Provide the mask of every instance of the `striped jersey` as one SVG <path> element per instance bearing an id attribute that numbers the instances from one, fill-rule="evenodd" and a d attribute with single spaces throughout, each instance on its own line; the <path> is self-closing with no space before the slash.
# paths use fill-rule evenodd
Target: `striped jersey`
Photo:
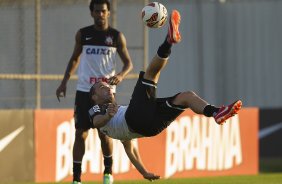
<path id="1" fill-rule="evenodd" d="M 82 52 L 80 56 L 80 62 L 77 73 L 78 75 L 77 90 L 85 92 L 89 92 L 92 85 L 98 81 L 102 81 L 107 82 L 107 79 L 115 75 L 116 61 L 117 47 L 117 43 L 119 31 L 110 27 L 104 31 L 99 31 L 94 28 L 94 25 L 93 25 L 80 29 L 81 36 Z M 115 85 L 112 90 L 115 92 Z"/>

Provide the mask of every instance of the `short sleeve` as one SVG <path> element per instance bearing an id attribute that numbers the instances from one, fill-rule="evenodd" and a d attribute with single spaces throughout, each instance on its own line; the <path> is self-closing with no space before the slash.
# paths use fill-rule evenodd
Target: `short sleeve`
<path id="1" fill-rule="evenodd" d="M 97 115 L 103 115 L 105 114 L 107 109 L 107 105 L 95 105 L 87 112 L 89 113 L 89 117 L 92 123 L 93 120 L 93 117 Z"/>

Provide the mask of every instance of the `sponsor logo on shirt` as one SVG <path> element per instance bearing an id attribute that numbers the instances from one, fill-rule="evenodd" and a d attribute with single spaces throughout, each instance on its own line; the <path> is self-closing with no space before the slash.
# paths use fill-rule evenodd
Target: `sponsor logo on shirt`
<path id="1" fill-rule="evenodd" d="M 87 48 L 86 50 L 86 54 L 91 55 L 109 55 L 110 54 L 110 50 L 106 48 Z"/>
<path id="2" fill-rule="evenodd" d="M 104 82 L 108 83 L 108 79 L 104 77 L 90 77 L 90 83 L 93 84 L 97 83 L 98 82 Z"/>

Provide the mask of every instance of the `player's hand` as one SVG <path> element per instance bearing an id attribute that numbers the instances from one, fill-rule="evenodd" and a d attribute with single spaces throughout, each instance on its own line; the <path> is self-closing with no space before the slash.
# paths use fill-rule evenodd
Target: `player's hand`
<path id="1" fill-rule="evenodd" d="M 160 179 L 160 176 L 156 175 L 152 173 L 147 173 L 143 174 L 143 177 L 148 180 L 151 181 L 157 180 Z"/>
<path id="2" fill-rule="evenodd" d="M 66 85 L 62 84 L 57 88 L 56 93 L 56 95 L 59 102 L 60 102 L 60 97 L 65 97 L 66 95 L 66 89 L 67 89 Z"/>
<path id="3" fill-rule="evenodd" d="M 110 103 L 109 105 L 108 103 L 107 114 L 111 117 L 112 117 L 117 113 L 118 107 L 116 103 Z"/>
<path id="4" fill-rule="evenodd" d="M 120 75 L 118 74 L 114 76 L 109 78 L 108 83 L 111 85 L 116 85 L 122 81 L 123 79 L 124 78 Z"/>

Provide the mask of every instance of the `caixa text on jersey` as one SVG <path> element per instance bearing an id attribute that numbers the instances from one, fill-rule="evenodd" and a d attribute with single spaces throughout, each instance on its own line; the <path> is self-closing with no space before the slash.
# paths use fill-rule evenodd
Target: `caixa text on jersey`
<path id="1" fill-rule="evenodd" d="M 91 54 L 100 55 L 109 55 L 110 53 L 110 49 L 104 48 L 87 48 L 86 50 L 86 54 L 93 55 Z"/>

